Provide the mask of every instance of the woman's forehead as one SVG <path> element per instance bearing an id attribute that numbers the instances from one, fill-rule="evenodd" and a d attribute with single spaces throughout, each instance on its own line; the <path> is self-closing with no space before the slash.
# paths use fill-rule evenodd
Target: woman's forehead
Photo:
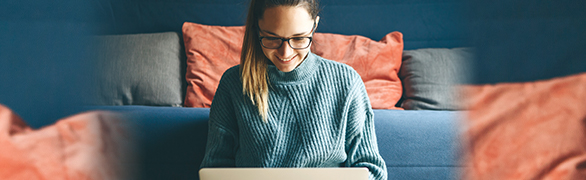
<path id="1" fill-rule="evenodd" d="M 311 17 L 306 9 L 302 7 L 298 6 L 279 6 L 275 7 L 266 9 L 264 13 L 263 18 L 259 20 L 259 26 L 262 31 L 271 34 L 285 37 L 294 35 L 302 33 L 309 33 L 312 29 L 314 21 Z"/>

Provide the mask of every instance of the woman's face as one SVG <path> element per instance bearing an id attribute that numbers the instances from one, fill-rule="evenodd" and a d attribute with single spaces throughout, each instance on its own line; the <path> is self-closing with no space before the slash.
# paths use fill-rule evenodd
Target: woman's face
<path id="1" fill-rule="evenodd" d="M 260 30 L 259 35 L 262 37 L 290 38 L 299 37 L 310 37 L 315 23 L 316 27 L 319 17 L 314 21 L 311 17 L 306 9 L 300 6 L 279 6 L 266 9 L 264 13 L 263 18 L 258 21 Z M 293 49 L 287 41 L 283 41 L 282 45 L 276 49 L 271 49 L 261 46 L 266 57 L 282 72 L 289 72 L 293 70 L 304 60 L 308 53 L 310 48 L 309 47 L 302 49 Z"/>

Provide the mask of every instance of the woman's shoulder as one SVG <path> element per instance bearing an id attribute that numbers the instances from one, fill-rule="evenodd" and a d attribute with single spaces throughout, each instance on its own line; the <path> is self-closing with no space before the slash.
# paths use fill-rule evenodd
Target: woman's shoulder
<path id="1" fill-rule="evenodd" d="M 239 77 L 240 75 L 240 65 L 237 65 L 233 66 L 229 68 L 225 71 L 224 72 L 222 76 L 222 80 L 223 78 L 234 77 Z"/>
<path id="2" fill-rule="evenodd" d="M 240 81 L 240 65 L 236 65 L 229 68 L 225 71 L 221 77 L 220 82 L 225 82 L 231 84 L 235 83 Z"/>

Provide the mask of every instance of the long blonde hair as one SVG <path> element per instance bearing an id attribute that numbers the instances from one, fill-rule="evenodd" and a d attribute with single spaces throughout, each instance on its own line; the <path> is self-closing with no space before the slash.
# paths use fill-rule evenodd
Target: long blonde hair
<path id="1" fill-rule="evenodd" d="M 267 122 L 268 116 L 268 109 L 269 84 L 267 72 L 268 62 L 269 61 L 263 52 L 259 39 L 259 30 L 258 21 L 263 18 L 264 11 L 268 8 L 280 6 L 298 6 L 300 5 L 305 8 L 313 19 L 315 20 L 319 12 L 317 0 L 251 0 L 245 27 L 245 31 L 241 55 L 240 68 L 241 78 L 243 85 L 243 93 L 249 97 L 253 104 L 257 106 L 260 115 L 265 123 Z"/>

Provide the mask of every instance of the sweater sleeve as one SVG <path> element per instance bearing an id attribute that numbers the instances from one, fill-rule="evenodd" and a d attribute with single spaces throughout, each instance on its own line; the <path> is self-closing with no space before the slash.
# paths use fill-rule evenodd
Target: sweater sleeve
<path id="1" fill-rule="evenodd" d="M 353 90 L 351 90 L 349 104 L 347 104 L 348 112 L 348 119 L 346 143 L 346 147 L 347 159 L 345 163 L 346 167 L 365 167 L 369 169 L 370 173 L 369 179 L 374 180 L 387 180 L 387 168 L 384 161 L 379 153 L 378 148 L 374 125 L 374 118 L 368 95 L 367 94 L 363 82 L 359 80 L 354 83 L 355 85 Z"/>
<path id="2" fill-rule="evenodd" d="M 200 168 L 209 167 L 235 167 L 235 153 L 238 146 L 238 131 L 233 108 L 229 91 L 230 87 L 229 86 L 235 84 L 233 83 L 227 82 L 229 78 L 225 78 L 226 74 L 223 75 L 213 100 L 210 111 L 209 119 L 208 136 L 205 155 Z"/>

